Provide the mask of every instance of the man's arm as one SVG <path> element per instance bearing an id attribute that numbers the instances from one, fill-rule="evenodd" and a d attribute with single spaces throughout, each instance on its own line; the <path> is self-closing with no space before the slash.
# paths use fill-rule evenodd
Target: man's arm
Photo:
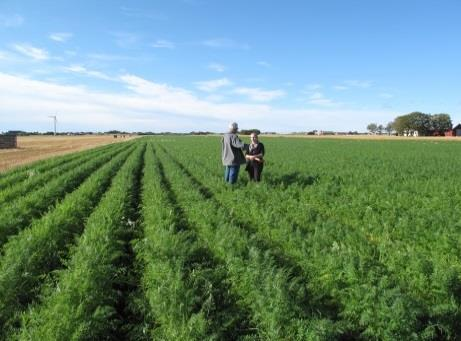
<path id="1" fill-rule="evenodd" d="M 244 148 L 244 144 L 237 135 L 232 135 L 230 138 L 231 144 L 233 147 L 238 148 Z"/>
<path id="2" fill-rule="evenodd" d="M 247 150 L 248 148 L 248 144 L 246 144 L 242 141 L 241 141 L 239 137 L 235 135 L 234 135 L 230 137 L 231 144 L 233 147 L 242 149 Z"/>

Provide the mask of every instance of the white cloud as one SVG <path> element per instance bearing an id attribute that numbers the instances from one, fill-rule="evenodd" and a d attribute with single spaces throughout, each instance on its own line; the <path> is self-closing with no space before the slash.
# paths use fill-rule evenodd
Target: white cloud
<path id="1" fill-rule="evenodd" d="M 271 64 L 267 62 L 263 61 L 258 61 L 257 64 L 264 67 L 268 68 L 271 67 Z"/>
<path id="2" fill-rule="evenodd" d="M 197 88 L 203 91 L 207 92 L 211 92 L 215 91 L 220 88 L 231 85 L 233 83 L 226 78 L 222 78 L 220 79 L 205 81 L 196 82 L 195 84 Z"/>
<path id="3" fill-rule="evenodd" d="M 332 100 L 328 98 L 325 97 L 323 93 L 319 92 L 313 92 L 309 97 L 308 101 L 311 105 L 312 104 L 320 106 L 334 106 L 339 104 L 337 103 L 336 103 Z"/>
<path id="4" fill-rule="evenodd" d="M 282 90 L 263 90 L 259 88 L 251 88 L 242 87 L 234 89 L 234 93 L 247 96 L 250 99 L 254 101 L 264 102 L 273 100 L 284 96 L 285 92 Z"/>
<path id="5" fill-rule="evenodd" d="M 0 15 L 0 26 L 8 28 L 13 27 L 17 27 L 21 26 L 24 22 L 24 18 L 21 16 L 16 14 L 14 15 L 9 15 L 11 16 L 4 15 Z"/>
<path id="6" fill-rule="evenodd" d="M 349 80 L 348 80 L 344 82 L 345 85 L 350 87 L 367 88 L 371 87 L 372 86 L 372 82 L 370 81 Z"/>
<path id="7" fill-rule="evenodd" d="M 215 94 L 211 94 L 205 98 L 206 101 L 215 102 L 223 102 L 225 99 L 226 98 L 222 95 Z"/>
<path id="8" fill-rule="evenodd" d="M 43 118 L 48 121 L 46 117 L 49 112 L 58 112 L 61 124 L 66 121 L 69 131 L 83 129 L 82 125 L 87 124 L 90 130 L 118 129 L 131 130 L 178 131 L 203 129 L 204 122 L 207 129 L 226 127 L 226 123 L 230 120 L 240 120 L 248 115 L 261 120 L 269 108 L 262 105 L 253 105 L 242 103 L 214 103 L 201 100 L 185 89 L 173 87 L 148 81 L 133 75 L 120 76 L 119 80 L 125 87 L 126 91 L 102 92 L 92 91 L 80 86 L 59 85 L 54 83 L 34 80 L 0 73 L 0 117 L 2 117 L 2 125 L 9 129 L 12 125 L 26 129 L 37 130 L 34 126 Z M 4 123 L 3 117 L 8 118 Z"/>
<path id="9" fill-rule="evenodd" d="M 315 91 L 323 88 L 324 87 L 320 84 L 308 84 L 306 87 L 307 90 L 310 91 Z"/>
<path id="10" fill-rule="evenodd" d="M 340 91 L 350 90 L 352 88 L 362 88 L 360 89 L 370 88 L 374 82 L 370 81 L 351 80 L 347 80 L 341 83 L 344 83 L 342 84 L 341 84 L 333 86 L 333 89 Z"/>
<path id="11" fill-rule="evenodd" d="M 156 48 L 162 48 L 173 49 L 177 46 L 172 42 L 167 40 L 157 40 L 156 42 L 151 45 Z"/>
<path id="12" fill-rule="evenodd" d="M 106 62 L 125 61 L 133 61 L 138 59 L 140 58 L 121 55 L 112 54 L 96 53 L 91 53 L 87 55 L 87 57 L 93 60 Z"/>
<path id="13" fill-rule="evenodd" d="M 23 43 L 24 44 L 14 44 L 12 45 L 13 49 L 22 54 L 33 59 L 38 60 L 45 60 L 49 59 L 49 56 L 47 51 L 46 50 L 34 47 L 31 45 Z"/>
<path id="14" fill-rule="evenodd" d="M 113 129 L 132 131 L 173 131 L 180 132 L 196 130 L 206 130 L 220 132 L 225 131 L 229 121 L 237 121 L 241 128 L 256 127 L 264 131 L 288 132 L 293 131 L 307 131 L 315 129 L 344 131 L 353 130 L 364 131 L 372 116 L 374 121 L 383 122 L 391 121 L 396 111 L 370 110 L 350 110 L 334 108 L 324 108 L 312 110 L 298 109 L 280 109 L 264 104 L 253 104 L 237 102 L 216 102 L 199 99 L 188 90 L 149 81 L 133 75 L 124 75 L 117 80 L 125 88 L 111 91 L 95 91 L 78 85 L 62 85 L 51 82 L 39 81 L 0 72 L 0 115 L 3 130 L 16 129 L 45 131 L 50 129 L 49 113 L 57 112 L 61 131 L 77 131 L 81 130 L 102 131 Z"/>
<path id="15" fill-rule="evenodd" d="M 115 42 L 119 47 L 124 48 L 128 48 L 138 43 L 139 40 L 139 36 L 133 33 L 125 32 L 113 32 L 111 33 L 115 38 Z"/>
<path id="16" fill-rule="evenodd" d="M 379 97 L 386 99 L 389 99 L 394 97 L 395 96 L 389 93 L 381 93 L 380 92 Z"/>
<path id="17" fill-rule="evenodd" d="M 204 2 L 200 0 L 182 0 L 182 2 L 189 5 L 196 6 L 204 4 Z"/>
<path id="18" fill-rule="evenodd" d="M 58 42 L 65 42 L 72 38 L 73 36 L 73 34 L 72 33 L 64 32 L 58 32 L 54 33 L 51 33 L 49 36 L 50 39 L 55 41 Z"/>
<path id="19" fill-rule="evenodd" d="M 267 81 L 263 78 L 259 77 L 247 77 L 249 78 L 244 78 L 243 81 L 249 83 L 263 83 Z"/>
<path id="20" fill-rule="evenodd" d="M 202 45 L 209 47 L 217 48 L 232 49 L 242 49 L 246 50 L 250 48 L 248 44 L 235 42 L 234 40 L 226 38 L 216 38 L 212 39 L 209 39 L 201 42 Z"/>
<path id="21" fill-rule="evenodd" d="M 164 13 L 157 11 L 152 10 L 140 9 L 123 6 L 120 9 L 121 13 L 126 16 L 129 17 L 141 19 L 160 20 L 164 20 L 168 19 L 168 16 Z"/>
<path id="22" fill-rule="evenodd" d="M 109 76 L 99 71 L 89 70 L 83 66 L 79 65 L 72 65 L 63 69 L 66 71 L 82 74 L 88 76 L 100 79 L 109 80 L 115 80 L 115 78 Z"/>
<path id="23" fill-rule="evenodd" d="M 224 65 L 217 63 L 210 63 L 208 66 L 208 68 L 217 72 L 224 72 L 226 68 L 225 67 Z"/>

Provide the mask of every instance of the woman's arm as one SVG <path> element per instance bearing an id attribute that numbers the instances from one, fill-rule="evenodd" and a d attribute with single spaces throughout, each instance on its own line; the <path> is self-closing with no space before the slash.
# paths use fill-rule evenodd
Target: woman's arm
<path id="1" fill-rule="evenodd" d="M 262 158 L 263 158 L 263 154 L 252 155 L 246 154 L 245 157 L 248 160 L 255 160 L 259 162 L 261 162 Z"/>

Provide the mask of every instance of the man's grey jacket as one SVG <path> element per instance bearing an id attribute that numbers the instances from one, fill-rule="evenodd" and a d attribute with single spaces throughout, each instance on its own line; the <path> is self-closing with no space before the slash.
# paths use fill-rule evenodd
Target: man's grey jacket
<path id="1" fill-rule="evenodd" d="M 233 166 L 238 165 L 245 164 L 245 158 L 242 149 L 248 146 L 242 142 L 238 136 L 234 133 L 227 133 L 223 135 L 222 142 L 222 162 L 224 166 Z"/>

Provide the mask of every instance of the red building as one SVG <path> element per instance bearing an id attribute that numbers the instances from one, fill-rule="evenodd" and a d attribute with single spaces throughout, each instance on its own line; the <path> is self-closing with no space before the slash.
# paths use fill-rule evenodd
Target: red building
<path id="1" fill-rule="evenodd" d="M 458 124 L 450 130 L 449 130 L 445 132 L 445 136 L 461 136 L 461 124 Z"/>

